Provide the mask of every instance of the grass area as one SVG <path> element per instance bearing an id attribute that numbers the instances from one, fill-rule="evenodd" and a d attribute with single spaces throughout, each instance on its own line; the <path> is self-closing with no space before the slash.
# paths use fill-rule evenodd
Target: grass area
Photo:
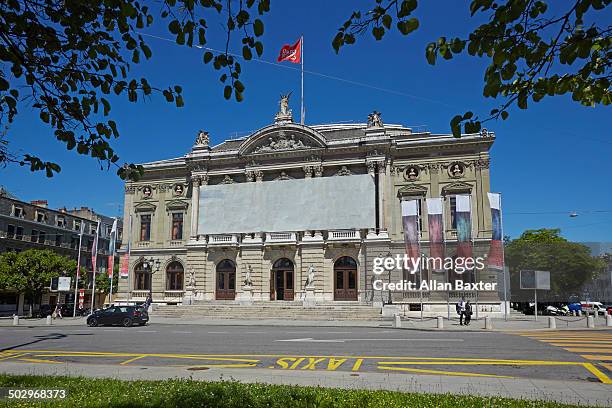
<path id="1" fill-rule="evenodd" d="M 124 407 L 198 407 L 225 408 L 262 407 L 271 408 L 300 407 L 307 408 L 380 407 L 390 408 L 421 407 L 458 407 L 462 408 L 501 407 L 542 407 L 557 408 L 570 406 L 551 402 L 538 402 L 491 397 L 422 394 L 385 391 L 348 390 L 323 388 L 240 383 L 236 382 L 205 382 L 183 379 L 177 379 L 158 381 L 127 381 L 112 379 L 95 379 L 79 377 L 53 377 L 0 375 L 0 387 L 11 388 L 66 389 L 69 397 L 63 400 L 42 401 L 26 400 L 17 401 L 0 400 L 0 406 L 19 407 Z"/>

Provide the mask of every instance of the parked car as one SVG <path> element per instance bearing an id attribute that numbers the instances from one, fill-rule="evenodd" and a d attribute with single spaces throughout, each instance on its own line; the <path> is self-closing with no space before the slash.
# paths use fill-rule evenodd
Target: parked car
<path id="1" fill-rule="evenodd" d="M 605 315 L 606 311 L 606 309 L 604 306 L 601 302 L 587 302 L 583 301 L 582 303 L 581 301 L 581 307 L 583 312 L 590 312 Z"/>
<path id="2" fill-rule="evenodd" d="M 121 325 L 125 327 L 129 327 L 133 325 L 145 325 L 149 319 L 148 314 L 142 307 L 136 306 L 115 306 L 104 309 L 94 311 L 87 319 L 87 325 L 91 327 L 95 327 L 99 325 Z"/>

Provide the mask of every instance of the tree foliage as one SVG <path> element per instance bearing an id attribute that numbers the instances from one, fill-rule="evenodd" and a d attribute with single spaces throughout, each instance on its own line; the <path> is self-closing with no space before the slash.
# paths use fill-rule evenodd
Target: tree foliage
<path id="1" fill-rule="evenodd" d="M 31 304 L 42 295 L 43 291 L 50 286 L 52 278 L 63 276 L 70 276 L 75 273 L 77 264 L 74 260 L 58 254 L 50 250 L 44 250 L 30 249 L 19 253 L 11 252 L 7 252 L 0 254 L 0 290 L 5 289 L 11 289 L 24 294 Z"/>
<path id="2" fill-rule="evenodd" d="M 521 270 L 539 270 L 550 271 L 551 277 L 551 291 L 545 295 L 552 297 L 556 296 L 559 300 L 567 301 L 569 296 L 577 293 L 583 285 L 598 275 L 606 266 L 604 260 L 592 256 L 589 247 L 578 243 L 570 242 L 560 236 L 560 229 L 541 229 L 537 230 L 527 230 L 517 239 L 511 241 L 505 248 L 505 260 L 510 269 L 513 295 L 520 293 L 519 274 Z"/>
<path id="3" fill-rule="evenodd" d="M 3 68 L 0 74 L 0 125 L 12 122 L 20 110 L 27 107 L 35 110 L 43 122 L 49 125 L 57 139 L 79 154 L 91 156 L 109 167 L 113 164 L 122 178 L 137 179 L 142 173 L 142 168 L 133 164 L 118 165 L 119 158 L 110 143 L 120 135 L 116 122 L 110 116 L 112 98 L 125 98 L 132 103 L 158 92 L 169 102 L 181 108 L 184 104 L 181 86 L 156 87 L 143 77 L 134 77 L 130 72 L 131 65 L 152 57 L 152 52 L 140 31 L 152 25 L 157 16 L 167 24 L 167 28 L 179 45 L 203 47 L 207 42 L 208 20 L 223 19 L 227 33 L 225 53 L 205 52 L 203 58 L 205 63 L 212 63 L 215 69 L 227 71 L 220 78 L 224 85 L 223 94 L 227 100 L 233 95 L 241 102 L 245 86 L 240 82 L 241 65 L 228 53 L 232 33 L 240 34 L 244 59 L 251 59 L 253 51 L 261 57 L 264 46 L 257 38 L 263 35 L 264 23 L 257 17 L 269 11 L 270 0 L 245 0 L 238 3 L 230 0 L 166 0 L 154 5 L 156 10 L 161 6 L 160 14 L 151 12 L 148 6 L 133 0 L 9 0 L 0 2 L 0 60 Z M 32 154 L 26 154 L 14 160 L 34 171 L 45 171 L 48 178 L 62 169 L 58 164 Z"/>
<path id="4" fill-rule="evenodd" d="M 483 14 L 488 21 L 473 29 L 466 38 L 442 36 L 425 47 L 425 56 L 429 64 L 433 65 L 440 59 L 449 60 L 457 55 L 466 53 L 470 56 L 486 58 L 489 64 L 484 73 L 483 97 L 500 98 L 504 101 L 482 120 L 471 111 L 453 117 L 450 123 L 453 134 L 459 138 L 462 128 L 467 133 L 478 132 L 486 121 L 499 118 L 508 119 L 509 108 L 516 105 L 521 109 L 527 109 L 529 102 L 538 102 L 547 96 L 570 94 L 573 100 L 585 106 L 609 105 L 611 101 L 610 90 L 610 33 L 612 29 L 610 25 L 599 25 L 592 21 L 598 17 L 605 20 L 605 10 L 611 0 L 577 0 L 555 4 L 550 9 L 546 2 L 538 0 L 474 0 L 469 4 L 471 15 Z M 356 10 L 341 27 L 331 44 L 338 53 L 342 46 L 354 44 L 358 35 L 370 32 L 376 40 L 381 40 L 387 32 L 397 29 L 402 35 L 407 35 L 419 28 L 419 21 L 413 14 L 418 6 L 417 0 L 374 0 L 374 6 L 366 11 Z"/>

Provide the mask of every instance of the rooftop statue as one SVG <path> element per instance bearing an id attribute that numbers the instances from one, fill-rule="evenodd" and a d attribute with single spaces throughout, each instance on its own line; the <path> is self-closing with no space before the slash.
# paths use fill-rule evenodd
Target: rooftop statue
<path id="1" fill-rule="evenodd" d="M 368 121 L 367 126 L 368 128 L 373 127 L 382 127 L 384 126 L 382 121 L 381 114 L 381 113 L 375 110 L 370 114 L 368 116 Z"/>

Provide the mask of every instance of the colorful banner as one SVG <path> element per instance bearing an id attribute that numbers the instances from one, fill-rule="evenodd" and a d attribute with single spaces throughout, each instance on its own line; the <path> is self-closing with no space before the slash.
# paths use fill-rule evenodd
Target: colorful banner
<path id="1" fill-rule="evenodd" d="M 80 289 L 79 291 L 78 302 L 79 309 L 82 309 L 84 305 L 85 291 L 84 289 Z"/>
<path id="2" fill-rule="evenodd" d="M 492 237 L 488 259 L 489 267 L 495 269 L 503 269 L 503 242 L 501 216 L 501 197 L 499 193 L 487 193 L 490 204 L 492 220 Z"/>
<path id="3" fill-rule="evenodd" d="M 98 220 L 96 230 L 91 252 L 92 260 L 92 270 L 94 274 L 97 273 L 97 259 L 98 245 L 99 235 L 100 223 Z"/>
<path id="4" fill-rule="evenodd" d="M 440 259 L 440 263 L 434 261 L 434 270 L 441 266 L 444 256 L 444 238 L 443 215 L 443 198 L 427 198 L 426 201 L 428 217 L 428 224 L 430 248 L 430 257 Z"/>
<path id="5" fill-rule="evenodd" d="M 408 256 L 410 265 L 420 264 L 419 230 L 418 227 L 418 208 L 419 200 L 402 200 L 401 202 L 402 218 L 405 244 L 406 248 L 406 255 Z M 417 272 L 418 268 L 415 270 L 408 270 L 412 274 Z"/>
<path id="6" fill-rule="evenodd" d="M 125 279 L 127 279 L 129 274 L 129 254 L 125 253 L 127 254 L 122 255 L 121 259 L 120 272 L 120 278 Z"/>
<path id="7" fill-rule="evenodd" d="M 109 279 L 112 279 L 114 271 L 114 259 L 116 248 L 117 224 L 117 219 L 114 220 L 111 231 L 110 238 L 109 246 L 108 267 L 108 275 Z"/>
<path id="8" fill-rule="evenodd" d="M 286 44 L 281 48 L 277 62 L 288 61 L 294 63 L 301 63 L 301 44 L 302 42 L 301 37 L 293 46 Z"/>
<path id="9" fill-rule="evenodd" d="M 471 212 L 470 195 L 456 195 L 456 211 L 455 215 L 457 235 L 457 257 L 461 257 L 465 258 L 472 257 L 471 222 Z"/>

